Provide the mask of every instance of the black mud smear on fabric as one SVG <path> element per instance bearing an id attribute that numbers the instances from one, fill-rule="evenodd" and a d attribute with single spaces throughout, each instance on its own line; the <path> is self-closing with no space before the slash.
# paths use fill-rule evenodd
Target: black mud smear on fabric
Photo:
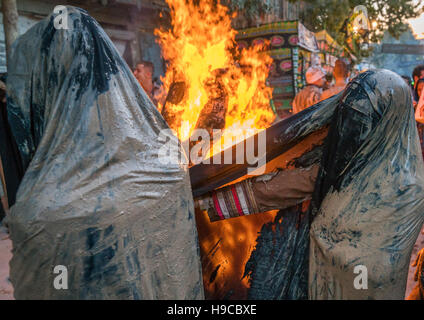
<path id="1" fill-rule="evenodd" d="M 83 92 L 90 88 L 96 90 L 98 95 L 109 90 L 109 82 L 112 75 L 117 74 L 119 70 L 116 57 L 113 52 L 111 47 L 102 39 L 99 36 L 100 25 L 82 9 L 76 9 L 81 12 L 73 22 L 73 30 L 77 30 L 76 36 L 80 37 L 78 45 L 75 49 L 75 56 L 85 56 L 88 62 L 86 68 L 87 72 L 77 72 L 71 76 L 74 78 L 76 83 L 80 84 L 76 99 L 80 98 Z M 42 43 L 41 50 L 45 55 L 49 54 L 50 48 L 54 40 L 54 35 L 62 30 L 57 30 L 54 26 L 54 16 L 51 16 L 50 21 L 42 37 Z M 76 15 L 74 12 L 70 14 L 71 18 Z M 52 74 L 50 78 L 54 78 Z M 93 83 L 89 82 L 93 79 Z"/>
<path id="2" fill-rule="evenodd" d="M 256 246 L 249 259 L 245 267 L 244 277 L 249 277 L 250 288 L 248 292 L 248 299 L 271 300 L 296 300 L 308 298 L 309 228 L 308 218 L 306 214 L 301 214 L 301 206 L 298 206 L 282 210 L 278 213 L 274 221 L 263 225 L 258 238 Z"/>
<path id="3" fill-rule="evenodd" d="M 121 70 L 126 68 L 125 64 L 112 45 L 98 23 L 83 10 L 78 8 L 74 8 L 69 13 L 69 23 L 72 30 L 59 30 L 55 28 L 54 23 L 55 15 L 51 15 L 44 28 L 39 28 L 38 33 L 34 33 L 34 37 L 39 35 L 41 43 L 39 59 L 45 73 L 42 77 L 36 74 L 29 74 L 26 81 L 30 81 L 31 95 L 27 101 L 30 114 L 28 121 L 24 114 L 9 111 L 9 118 L 17 146 L 21 155 L 22 167 L 26 170 L 35 153 L 44 133 L 46 97 L 51 89 L 63 86 L 62 90 L 75 92 L 74 97 L 74 104 L 83 104 L 89 106 L 102 94 L 108 91 L 111 78 Z M 70 45 L 71 51 L 64 53 L 62 41 L 66 41 Z M 7 110 L 20 110 L 11 98 L 8 102 L 11 107 Z M 66 71 L 65 67 L 70 64 L 79 63 Z M 33 57 L 38 57 L 36 52 Z"/>

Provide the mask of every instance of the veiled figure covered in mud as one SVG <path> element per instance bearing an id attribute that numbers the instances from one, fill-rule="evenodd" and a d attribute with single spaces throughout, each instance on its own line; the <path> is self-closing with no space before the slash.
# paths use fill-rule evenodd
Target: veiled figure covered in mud
<path id="1" fill-rule="evenodd" d="M 424 169 L 412 104 L 410 90 L 401 77 L 387 70 L 376 70 L 363 73 L 353 80 L 343 92 L 281 123 L 281 134 L 275 136 L 286 144 L 294 143 L 300 145 L 323 128 L 328 127 L 328 134 L 321 142 L 303 150 L 297 155 L 286 155 L 293 160 L 287 166 L 282 159 L 272 173 L 239 182 L 211 192 L 199 198 L 200 207 L 207 210 L 210 221 L 219 221 L 207 225 L 209 234 L 216 224 L 222 228 L 233 220 L 247 218 L 226 219 L 284 208 L 272 221 L 250 221 L 247 225 L 256 227 L 259 233 L 255 248 L 247 257 L 240 279 L 248 276 L 247 297 L 257 299 L 404 299 L 411 252 L 424 220 Z M 220 296 L 228 286 L 212 286 L 205 281 L 206 293 L 211 297 Z M 354 282 L 360 272 L 366 272 L 367 284 Z M 203 252 L 208 263 L 213 265 L 216 259 Z M 210 237 L 200 228 L 200 240 Z M 218 245 L 225 251 L 225 238 Z"/>
<path id="2" fill-rule="evenodd" d="M 157 160 L 158 151 L 165 142 L 158 138 L 161 131 L 169 128 L 158 111 L 139 84 L 111 41 L 96 21 L 83 10 L 68 7 L 70 29 L 55 29 L 53 13 L 15 41 L 8 77 L 8 110 L 10 123 L 20 154 L 19 160 L 25 170 L 14 205 L 8 217 L 8 223 L 13 244 L 13 257 L 10 263 L 10 276 L 16 299 L 202 299 L 204 295 L 201 280 L 201 269 L 193 203 L 187 167 L 176 161 L 170 161 L 166 164 Z M 56 290 L 53 285 L 56 265 L 66 266 L 68 273 L 68 290 Z M 182 149 L 177 146 L 176 153 L 183 153 Z"/>

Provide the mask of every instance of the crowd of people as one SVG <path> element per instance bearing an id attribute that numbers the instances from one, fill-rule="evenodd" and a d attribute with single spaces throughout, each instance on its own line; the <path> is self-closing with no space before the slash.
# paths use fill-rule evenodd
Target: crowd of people
<path id="1" fill-rule="evenodd" d="M 156 106 L 160 103 L 164 96 L 162 92 L 163 88 L 160 83 L 160 80 L 156 77 L 154 77 L 154 66 L 152 62 L 148 61 L 141 61 L 137 66 L 134 71 L 134 75 L 138 81 L 141 86 L 152 101 Z"/>
<path id="2" fill-rule="evenodd" d="M 292 103 L 293 114 L 299 113 L 305 109 L 344 90 L 349 80 L 349 68 L 343 60 L 337 59 L 333 72 L 333 83 L 329 85 L 326 79 L 327 73 L 319 66 L 313 66 L 308 69 L 305 75 L 306 81 L 306 85 L 295 97 Z M 402 75 L 402 77 L 411 88 L 411 92 L 413 100 L 413 105 L 416 111 L 415 116 L 421 144 L 423 151 L 424 149 L 424 89 L 424 65 L 417 65 L 412 72 L 412 79 L 408 76 Z"/>
<path id="3" fill-rule="evenodd" d="M 344 61 L 340 59 L 337 59 L 333 72 L 334 82 L 332 85 L 328 85 L 324 69 L 319 66 L 313 66 L 308 69 L 305 75 L 306 81 L 306 85 L 295 97 L 292 104 L 294 114 L 299 112 L 319 102 L 339 93 L 344 90 L 349 78 L 349 74 L 348 67 Z"/>
<path id="4" fill-rule="evenodd" d="M 415 113 L 415 117 L 417 121 L 418 134 L 419 134 L 422 149 L 424 150 L 424 113 L 423 115 L 424 99 L 423 91 L 424 85 L 424 65 L 419 65 L 414 68 L 412 75 L 413 83 L 410 84 L 413 97 L 413 104 L 416 111 Z M 424 151 L 423 154 L 424 156 Z"/>

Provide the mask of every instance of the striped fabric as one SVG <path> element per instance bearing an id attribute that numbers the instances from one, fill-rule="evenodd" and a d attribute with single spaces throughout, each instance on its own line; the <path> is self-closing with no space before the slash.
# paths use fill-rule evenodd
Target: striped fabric
<path id="1" fill-rule="evenodd" d="M 211 221 L 212 222 L 232 218 L 261 212 L 255 200 L 251 185 L 251 180 L 246 180 L 239 183 L 214 191 L 209 195 L 212 200 L 212 204 L 208 210 L 208 214 Z"/>

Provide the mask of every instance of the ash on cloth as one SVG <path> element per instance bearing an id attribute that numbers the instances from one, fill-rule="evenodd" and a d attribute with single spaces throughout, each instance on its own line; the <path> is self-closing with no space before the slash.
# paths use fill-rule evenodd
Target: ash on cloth
<path id="1" fill-rule="evenodd" d="M 169 128 L 136 80 L 101 27 L 84 10 L 68 7 L 70 30 L 57 30 L 54 26 L 54 14 L 39 23 L 18 39 L 14 46 L 8 81 L 9 94 L 8 109 L 10 122 L 26 172 L 20 185 L 15 205 L 11 209 L 8 221 L 13 245 L 13 257 L 10 264 L 10 276 L 16 299 L 204 299 L 198 241 L 190 183 L 186 166 L 177 162 L 165 165 L 158 161 L 158 151 L 165 142 L 157 139 L 161 130 Z M 56 290 L 53 285 L 56 275 L 53 271 L 58 264 L 68 269 L 68 290 Z"/>

